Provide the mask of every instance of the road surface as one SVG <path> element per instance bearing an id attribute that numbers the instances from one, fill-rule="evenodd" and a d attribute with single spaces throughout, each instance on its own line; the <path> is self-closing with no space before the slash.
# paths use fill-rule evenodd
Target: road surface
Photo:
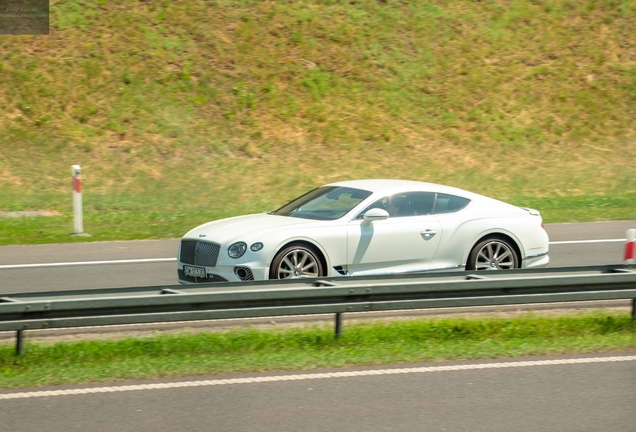
<path id="1" fill-rule="evenodd" d="M 329 370 L 218 376 L 136 382 L 122 382 L 32 389 L 0 390 L 0 414 L 3 432 L 45 431 L 50 432 L 89 431 L 216 432 L 316 432 L 327 431 L 372 432 L 379 431 L 530 432 L 634 432 L 636 428 L 633 412 L 636 405 L 636 352 L 607 355 L 571 356 L 415 364 Z"/>
<path id="2" fill-rule="evenodd" d="M 133 241 L 19 246 L 0 246 L 0 294 L 27 292 L 141 286 L 155 286 L 176 284 L 176 257 L 179 243 L 178 239 L 161 240 Z M 636 228 L 636 221 L 545 225 L 551 241 L 550 249 L 551 267 L 617 264 L 622 264 L 626 229 Z"/>

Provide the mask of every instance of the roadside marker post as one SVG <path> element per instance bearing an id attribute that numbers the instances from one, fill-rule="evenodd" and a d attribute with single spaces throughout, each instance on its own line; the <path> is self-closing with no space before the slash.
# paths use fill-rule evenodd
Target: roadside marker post
<path id="1" fill-rule="evenodd" d="M 74 235 L 81 235 L 83 232 L 83 216 L 82 203 L 81 180 L 81 169 L 80 165 L 73 165 L 72 168 L 73 192 L 73 200 L 74 222 Z"/>
<path id="2" fill-rule="evenodd" d="M 626 233 L 626 238 L 625 253 L 624 257 L 625 263 L 629 265 L 633 265 L 635 260 L 636 238 L 636 229 L 628 229 Z M 632 319 L 636 320 L 636 297 L 632 301 Z"/>
<path id="3" fill-rule="evenodd" d="M 625 248 L 625 254 L 624 259 L 626 264 L 634 264 L 635 257 L 636 241 L 636 229 L 629 229 L 626 234 L 627 240 Z"/>

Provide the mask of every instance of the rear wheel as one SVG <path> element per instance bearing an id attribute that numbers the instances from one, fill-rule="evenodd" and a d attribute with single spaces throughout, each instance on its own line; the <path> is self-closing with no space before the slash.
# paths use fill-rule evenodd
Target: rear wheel
<path id="1" fill-rule="evenodd" d="M 317 252 L 312 247 L 301 245 L 292 245 L 284 249 L 277 254 L 272 263 L 270 270 L 270 279 L 285 279 L 292 278 L 315 277 L 323 276 L 323 268 Z"/>
<path id="2" fill-rule="evenodd" d="M 520 267 L 519 258 L 515 250 L 510 241 L 501 237 L 491 237 L 483 240 L 476 244 L 470 252 L 466 266 L 467 270 L 500 270 L 515 269 Z"/>

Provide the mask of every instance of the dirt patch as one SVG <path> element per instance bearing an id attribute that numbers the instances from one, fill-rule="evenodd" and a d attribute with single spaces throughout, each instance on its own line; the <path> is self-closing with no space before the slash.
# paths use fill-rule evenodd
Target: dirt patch
<path id="1" fill-rule="evenodd" d="M 57 216 L 61 215 L 59 212 L 50 210 L 40 210 L 36 211 L 8 211 L 10 212 L 4 211 L 5 212 L 0 211 L 0 218 L 7 218 L 30 217 L 46 217 Z"/>

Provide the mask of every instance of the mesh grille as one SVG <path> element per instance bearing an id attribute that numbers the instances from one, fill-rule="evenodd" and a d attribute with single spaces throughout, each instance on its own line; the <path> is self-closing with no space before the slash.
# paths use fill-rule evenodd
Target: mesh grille
<path id="1" fill-rule="evenodd" d="M 199 241 L 191 240 L 182 240 L 180 248 L 180 260 L 185 263 L 190 264 L 194 264 L 194 258 L 196 245 Z"/>
<path id="2" fill-rule="evenodd" d="M 215 243 L 211 243 L 203 242 L 199 241 L 196 247 L 195 254 L 195 258 L 196 264 L 201 266 L 212 267 L 216 266 L 217 261 L 219 254 L 220 249 L 220 245 Z"/>
<path id="3" fill-rule="evenodd" d="M 183 270 L 178 270 L 178 279 L 182 280 L 195 283 L 216 282 L 227 282 L 227 280 L 221 276 L 214 274 L 209 274 L 204 278 L 197 278 L 190 276 L 185 276 Z"/>
<path id="4" fill-rule="evenodd" d="M 246 267 L 234 267 L 234 272 L 241 280 L 248 281 L 254 280 L 254 277 L 252 272 L 250 268 Z"/>
<path id="5" fill-rule="evenodd" d="M 220 245 L 216 243 L 205 242 L 196 240 L 182 240 L 181 245 L 180 256 L 181 262 L 188 264 L 208 267 L 212 267 L 216 266 L 220 250 Z"/>

